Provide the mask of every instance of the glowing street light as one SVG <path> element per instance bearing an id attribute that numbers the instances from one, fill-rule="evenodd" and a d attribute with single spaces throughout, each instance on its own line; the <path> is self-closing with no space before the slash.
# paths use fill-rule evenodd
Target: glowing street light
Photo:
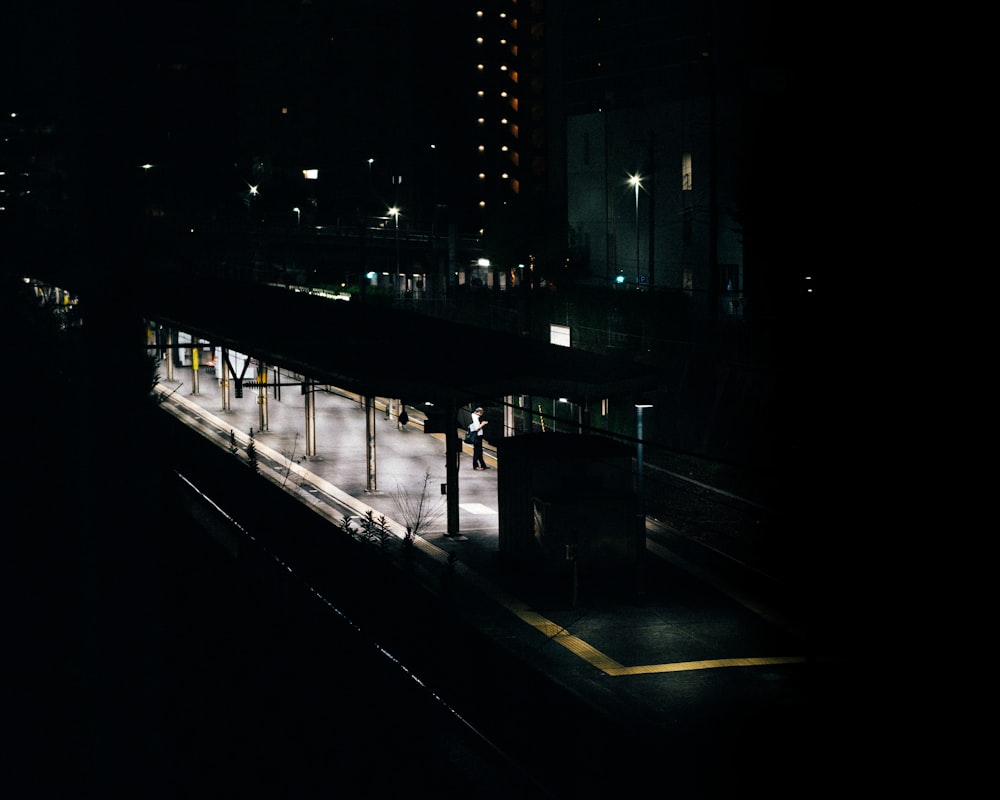
<path id="1" fill-rule="evenodd" d="M 301 220 L 301 211 L 299 207 L 293 207 L 292 211 L 297 214 L 297 225 L 300 224 Z"/>

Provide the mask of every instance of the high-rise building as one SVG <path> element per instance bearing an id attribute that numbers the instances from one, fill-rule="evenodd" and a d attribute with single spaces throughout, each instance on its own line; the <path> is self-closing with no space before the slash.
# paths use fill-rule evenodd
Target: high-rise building
<path id="1" fill-rule="evenodd" d="M 539 0 L 491 0 L 476 5 L 472 31 L 475 43 L 475 93 L 474 124 L 477 156 L 476 175 L 478 190 L 477 206 L 482 210 L 482 223 L 504 217 L 499 209 L 519 203 L 533 210 L 541 209 L 547 187 L 547 89 L 544 70 L 546 53 L 544 3 Z"/>

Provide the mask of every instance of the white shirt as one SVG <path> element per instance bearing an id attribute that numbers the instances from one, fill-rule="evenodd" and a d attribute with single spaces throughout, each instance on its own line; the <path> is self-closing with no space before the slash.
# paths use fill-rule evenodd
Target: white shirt
<path id="1" fill-rule="evenodd" d="M 472 422 L 470 426 L 470 430 L 474 432 L 478 431 L 478 434 L 481 438 L 483 435 L 482 429 L 483 425 L 481 421 L 481 415 L 473 411 L 472 418 Z"/>

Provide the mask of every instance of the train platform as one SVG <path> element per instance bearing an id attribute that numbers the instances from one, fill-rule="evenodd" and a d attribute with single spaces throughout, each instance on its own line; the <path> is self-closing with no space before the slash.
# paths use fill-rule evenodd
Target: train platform
<path id="1" fill-rule="evenodd" d="M 399 539 L 416 522 L 415 548 L 420 555 L 419 576 L 427 591 L 442 593 L 443 575 L 449 575 L 447 601 L 459 616 L 522 661 L 619 726 L 678 751 L 663 763 L 685 768 L 680 752 L 703 761 L 702 770 L 724 769 L 730 755 L 739 751 L 741 769 L 761 769 L 746 785 L 761 785 L 784 767 L 768 758 L 799 758 L 816 770 L 843 756 L 840 743 L 829 738 L 855 707 L 852 656 L 845 635 L 759 591 L 681 536 L 651 521 L 647 526 L 646 561 L 634 585 L 604 586 L 583 573 L 551 580 L 500 557 L 497 474 L 504 468 L 491 448 L 486 448 L 487 471 L 473 471 L 470 447 L 465 446 L 459 469 L 459 536 L 449 536 L 442 490 L 446 481 L 444 436 L 423 432 L 419 411 L 409 408 L 410 422 L 399 425 L 398 406 L 377 398 L 374 482 L 371 478 L 363 399 L 327 388 L 316 393 L 316 453 L 305 454 L 305 400 L 292 375 L 270 387 L 264 409 L 258 392 L 247 390 L 225 408 L 217 379 L 205 372 L 195 381 L 190 367 L 178 367 L 156 387 L 164 410 L 218 442 L 245 451 L 252 438 L 261 473 L 330 519 L 331 526 L 362 524 L 369 513 Z M 717 748 L 711 756 L 702 752 L 702 746 Z"/>

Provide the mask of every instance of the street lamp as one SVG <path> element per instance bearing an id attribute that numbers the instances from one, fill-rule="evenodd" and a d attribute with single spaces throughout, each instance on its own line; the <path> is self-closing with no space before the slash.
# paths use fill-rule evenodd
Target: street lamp
<path id="1" fill-rule="evenodd" d="M 395 234 L 396 256 L 396 279 L 397 293 L 401 288 L 400 258 L 399 251 L 399 223 L 400 209 L 394 206 L 388 209 L 388 213 L 395 218 Z"/>
<path id="2" fill-rule="evenodd" d="M 301 211 L 299 207 L 293 207 L 292 211 L 297 214 L 297 225 L 300 224 L 301 218 Z"/>
<path id="3" fill-rule="evenodd" d="M 629 175 L 628 184 L 634 188 L 635 196 L 635 222 L 636 266 L 636 273 L 637 285 L 639 280 L 640 266 L 639 233 L 639 191 L 642 185 L 642 176 L 637 172 L 634 174 Z"/>

